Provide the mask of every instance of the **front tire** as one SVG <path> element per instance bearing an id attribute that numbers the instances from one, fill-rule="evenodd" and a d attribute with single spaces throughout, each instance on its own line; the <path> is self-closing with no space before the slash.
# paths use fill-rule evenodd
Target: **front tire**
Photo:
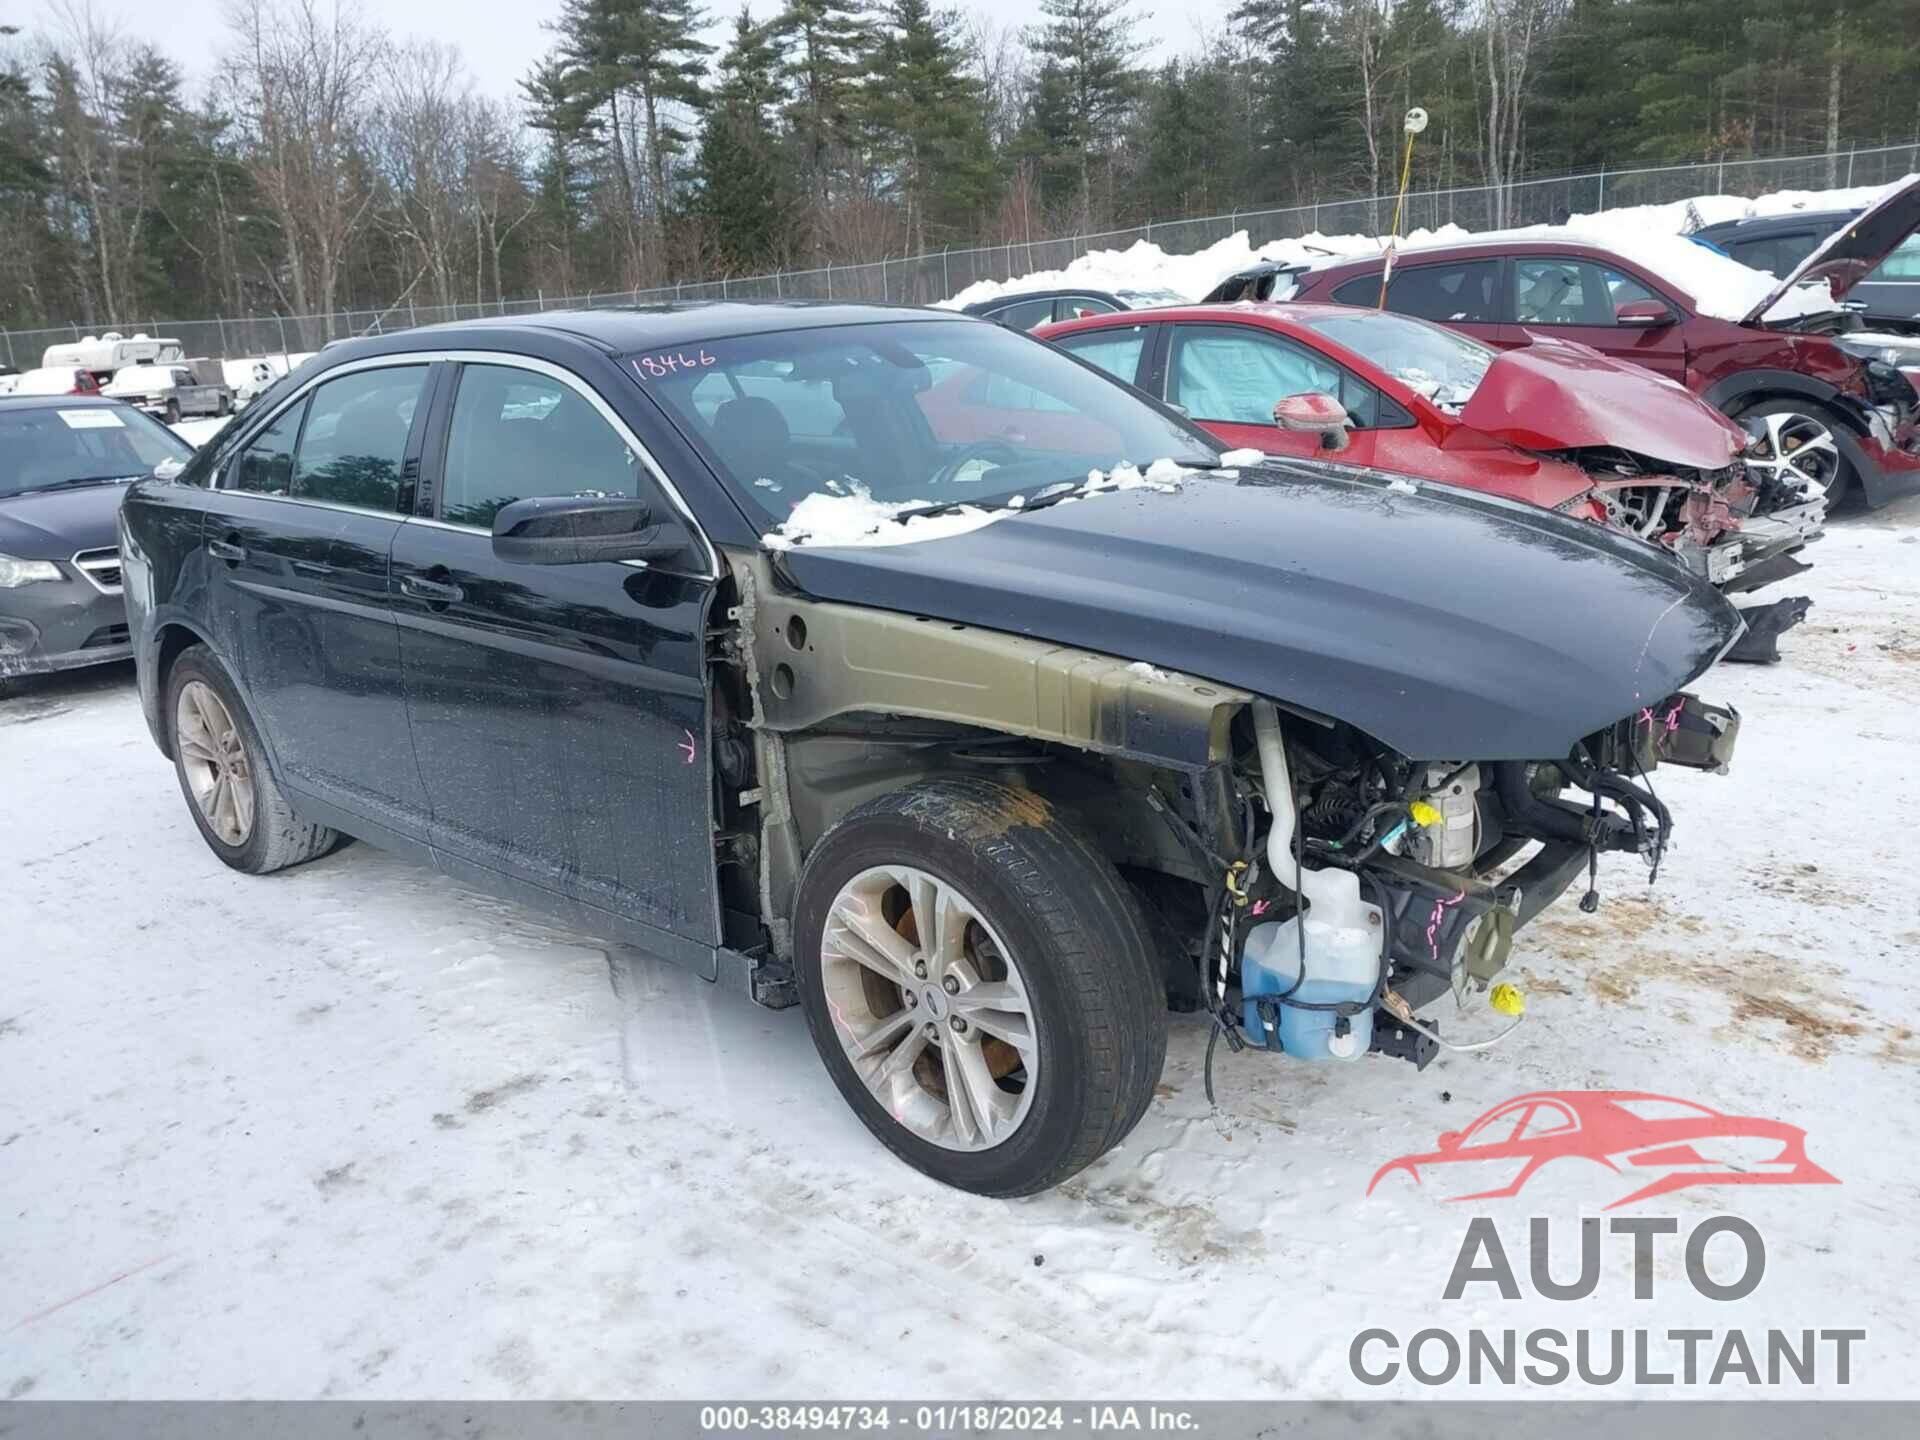
<path id="1" fill-rule="evenodd" d="M 225 669 L 205 645 L 196 645 L 182 652 L 167 675 L 166 706 L 177 776 L 191 813 L 206 843 L 226 865 L 248 874 L 266 874 L 312 859 L 331 849 L 340 836 L 332 829 L 305 823 L 296 816 L 271 771 L 257 730 Z"/>
<path id="2" fill-rule="evenodd" d="M 843 1096 L 878 1139 L 907 1163 L 945 1184 L 991 1197 L 1030 1194 L 1059 1184 L 1118 1143 L 1145 1112 L 1164 1061 L 1167 1035 L 1161 977 L 1136 896 L 1078 826 L 1031 792 L 972 777 L 948 777 L 884 795 L 853 811 L 821 840 L 808 860 L 797 895 L 795 939 L 799 992 L 816 1047 Z"/>
<path id="3" fill-rule="evenodd" d="M 1734 417 L 1760 443 L 1745 456 L 1748 468 L 1792 485 L 1815 479 L 1825 487 L 1829 510 L 1858 495 L 1858 478 L 1854 468 L 1834 440 L 1841 421 L 1818 404 L 1791 399 L 1766 400 Z"/>

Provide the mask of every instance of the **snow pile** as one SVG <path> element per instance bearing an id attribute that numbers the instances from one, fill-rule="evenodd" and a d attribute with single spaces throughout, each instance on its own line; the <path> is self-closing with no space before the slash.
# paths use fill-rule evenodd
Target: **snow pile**
<path id="1" fill-rule="evenodd" d="M 1573 216 L 1563 226 L 1542 225 L 1475 234 L 1455 225 L 1411 231 L 1398 244 L 1401 255 L 1472 239 L 1561 237 L 1610 249 L 1664 277 L 1692 297 L 1701 313 L 1737 321 L 1766 299 L 1776 279 L 1686 240 L 1688 226 L 1798 210 L 1859 208 L 1870 205 L 1917 178 L 1911 175 L 1886 186 L 1817 191 L 1785 191 L 1751 200 L 1731 195 L 1700 196 L 1666 204 L 1631 207 Z M 941 304 L 953 308 L 1024 291 L 1082 286 L 1111 291 L 1165 289 L 1197 302 L 1227 277 L 1260 261 L 1310 265 L 1381 252 L 1387 237 L 1312 234 L 1253 247 L 1245 230 L 1190 255 L 1171 255 L 1152 242 L 1142 240 L 1123 250 L 1092 250 L 1063 269 L 1035 272 L 1006 282 L 980 281 Z M 1832 308 L 1831 293 L 1822 281 L 1788 294 L 1767 312 L 1770 319 L 1783 320 Z"/>

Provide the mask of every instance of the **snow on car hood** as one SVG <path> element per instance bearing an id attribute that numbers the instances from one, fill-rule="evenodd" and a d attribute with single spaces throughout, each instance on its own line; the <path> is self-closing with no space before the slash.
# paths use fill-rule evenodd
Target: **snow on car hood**
<path id="1" fill-rule="evenodd" d="M 1745 432 L 1679 384 L 1575 342 L 1536 336 L 1530 345 L 1498 356 L 1457 416 L 1463 425 L 1528 451 L 1553 451 L 1610 446 L 1673 465 L 1715 471 L 1735 462 L 1747 443 Z"/>
<path id="2" fill-rule="evenodd" d="M 1840 301 L 1920 226 L 1920 176 L 1910 176 L 1885 188 L 1880 197 L 1850 224 L 1830 236 L 1743 318 L 1745 323 L 1784 318 L 1774 313 L 1774 306 L 1795 287 L 1810 282 L 1824 281 L 1836 303 Z"/>

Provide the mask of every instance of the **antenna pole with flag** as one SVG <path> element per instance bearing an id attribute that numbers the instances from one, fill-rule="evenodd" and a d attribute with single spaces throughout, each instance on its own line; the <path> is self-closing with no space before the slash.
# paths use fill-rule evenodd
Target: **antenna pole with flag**
<path id="1" fill-rule="evenodd" d="M 1411 159 L 1415 136 L 1424 131 L 1430 120 L 1424 108 L 1414 107 L 1407 112 L 1403 125 L 1406 138 L 1402 170 L 1391 231 L 1385 251 L 1385 259 L 1377 308 L 1385 309 L 1389 283 L 1395 259 L 1405 196 L 1409 182 Z"/>

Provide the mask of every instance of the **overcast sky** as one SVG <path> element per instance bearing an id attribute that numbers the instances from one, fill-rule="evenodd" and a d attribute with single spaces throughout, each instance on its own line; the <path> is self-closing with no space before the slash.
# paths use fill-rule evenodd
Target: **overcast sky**
<path id="1" fill-rule="evenodd" d="M 551 41 L 542 24 L 557 15 L 562 0 L 362 0 L 362 8 L 400 36 L 424 36 L 458 43 L 482 92 L 517 99 L 517 81 Z M 211 65 L 211 56 L 223 45 L 223 0 L 90 0 L 96 15 L 121 24 L 130 35 L 150 40 L 184 63 L 196 94 Z M 1143 37 L 1152 39 L 1155 59 L 1193 49 L 1202 26 L 1216 27 L 1234 0 L 1160 0 L 1160 4 L 1137 3 Z M 29 31 L 46 27 L 59 4 L 85 4 L 88 0 L 0 0 L 0 21 Z M 987 13 L 1003 23 L 1029 24 L 1039 17 L 1038 0 L 959 0 L 956 8 Z M 738 0 L 719 0 L 709 6 L 717 19 L 710 39 L 718 43 Z M 752 12 L 763 17 L 778 8 L 779 0 L 751 0 Z"/>

